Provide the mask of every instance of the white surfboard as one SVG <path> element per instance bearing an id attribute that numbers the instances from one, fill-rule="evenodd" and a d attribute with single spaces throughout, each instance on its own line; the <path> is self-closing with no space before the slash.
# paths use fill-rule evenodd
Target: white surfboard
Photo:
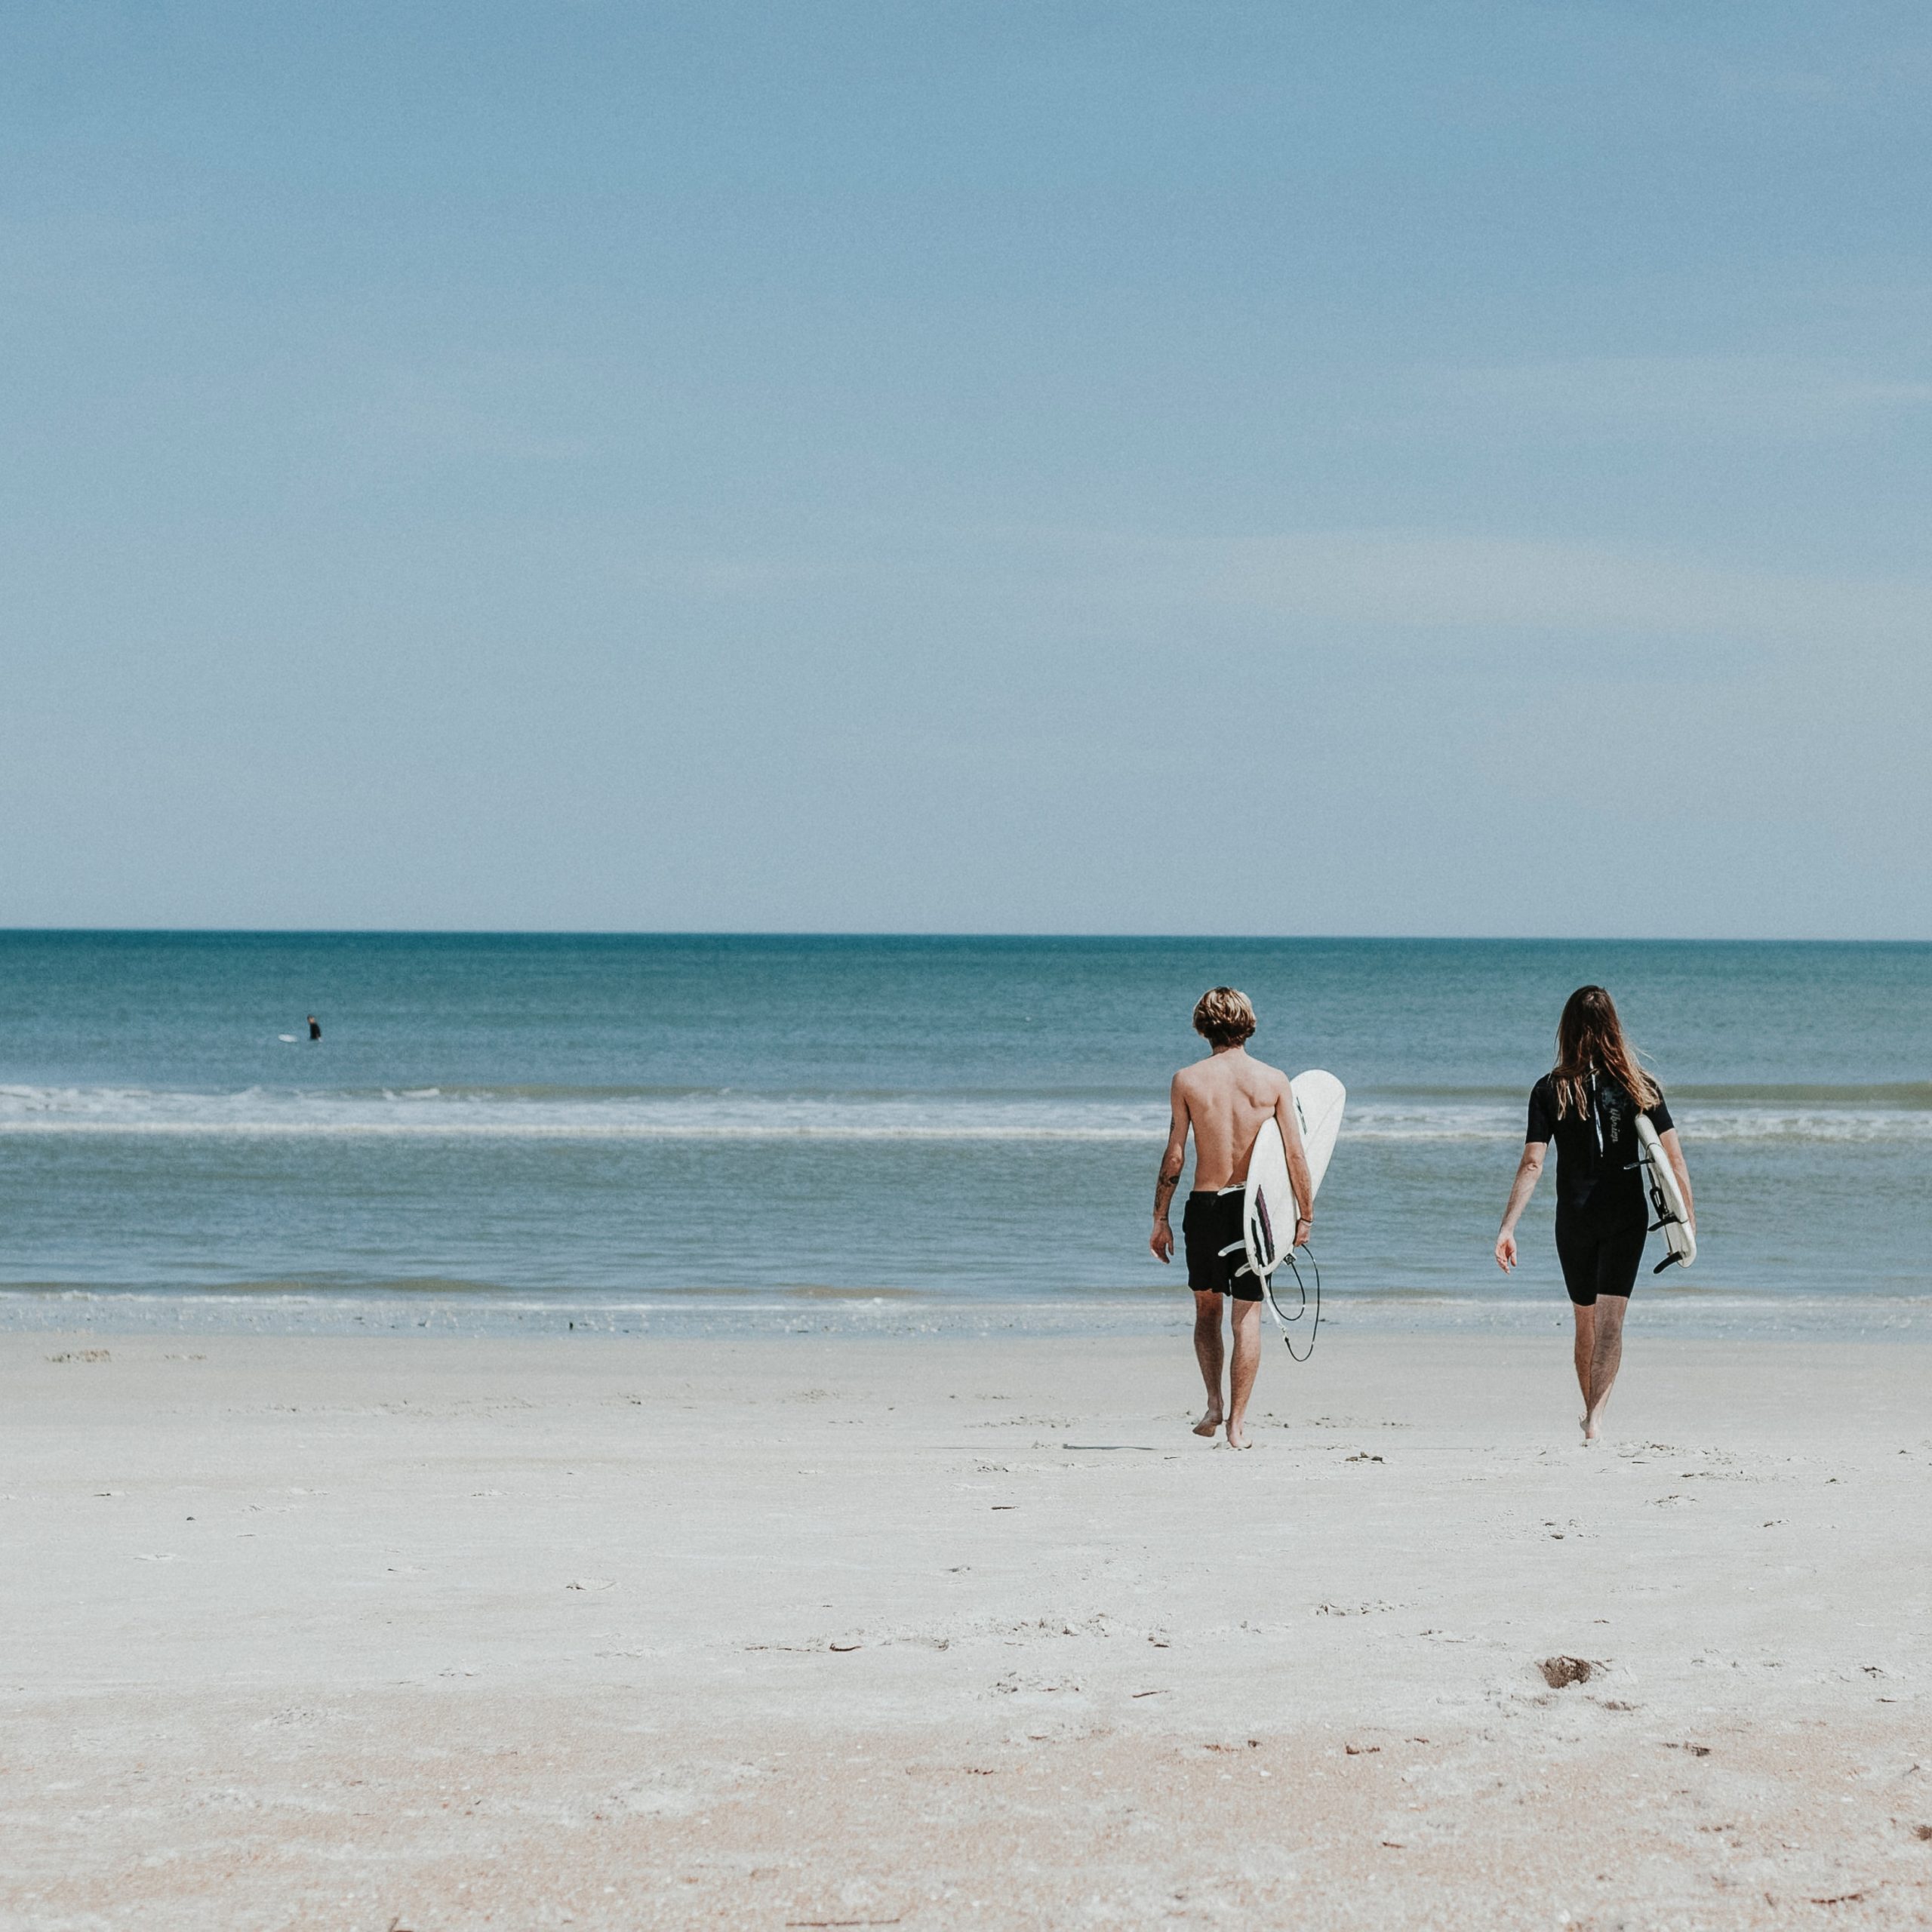
<path id="1" fill-rule="evenodd" d="M 1654 1218 L 1651 1231 L 1663 1231 L 1669 1252 L 1652 1271 L 1659 1274 L 1673 1263 L 1688 1266 L 1697 1257 L 1697 1241 L 1682 1192 L 1654 1124 L 1647 1115 L 1638 1113 L 1635 1124 L 1645 1185 Z"/>
<path id="2" fill-rule="evenodd" d="M 1277 1121 L 1272 1118 L 1264 1124 L 1251 1156 L 1244 1198 L 1244 1225 L 1247 1266 L 1266 1283 L 1293 1247 L 1297 1210 L 1289 1177 L 1283 1138 Z M 1312 1185 L 1318 1192 L 1333 1152 L 1346 1104 L 1346 1089 L 1332 1074 L 1312 1069 L 1292 1079 L 1291 1085 Z"/>

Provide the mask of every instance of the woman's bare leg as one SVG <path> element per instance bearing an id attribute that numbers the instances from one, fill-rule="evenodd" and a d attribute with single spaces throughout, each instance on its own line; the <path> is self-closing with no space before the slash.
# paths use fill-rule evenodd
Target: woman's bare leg
<path id="1" fill-rule="evenodd" d="M 1591 1367 L 1595 1348 L 1595 1306 L 1583 1306 L 1572 1303 L 1574 1321 L 1574 1364 L 1584 1405 L 1581 1426 L 1587 1429 L 1591 1391 Z"/>
<path id="2" fill-rule="evenodd" d="M 1627 1297 L 1601 1295 L 1595 1307 L 1595 1341 L 1591 1361 L 1584 1440 L 1594 1441 L 1599 1438 L 1604 1411 L 1620 1365 L 1622 1331 L 1628 1307 Z"/>

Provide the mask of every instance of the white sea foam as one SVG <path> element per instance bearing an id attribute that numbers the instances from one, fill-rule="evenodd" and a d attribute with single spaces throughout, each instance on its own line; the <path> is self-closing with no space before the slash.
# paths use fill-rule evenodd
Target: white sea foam
<path id="1" fill-rule="evenodd" d="M 1158 1102 L 1065 1094 L 763 1094 L 735 1091 L 608 1093 L 555 1089 L 427 1088 L 369 1092 L 254 1088 L 223 1093 L 108 1087 L 0 1086 L 0 1135 L 130 1135 L 235 1137 L 376 1137 L 592 1140 L 1000 1141 L 1158 1142 L 1167 1128 L 1167 1109 Z M 1678 1110 L 1686 1138 L 1706 1143 L 1924 1143 L 1932 1140 L 1932 1109 L 1767 1103 L 1754 1105 L 1685 1105 Z M 1376 1095 L 1352 1101 L 1343 1137 L 1359 1142 L 1514 1143 L 1522 1135 L 1521 1106 L 1481 1100 Z"/>
<path id="2" fill-rule="evenodd" d="M 365 1094 L 252 1088 L 230 1094 L 107 1088 L 0 1088 L 0 1134 L 429 1137 L 691 1140 L 795 1139 L 838 1140 L 1020 1139 L 1143 1141 L 1164 1132 L 1165 1108 L 1132 1103 L 1026 1097 L 786 1095 L 734 1092 L 608 1096 L 496 1090 L 448 1091 L 434 1088 Z"/>

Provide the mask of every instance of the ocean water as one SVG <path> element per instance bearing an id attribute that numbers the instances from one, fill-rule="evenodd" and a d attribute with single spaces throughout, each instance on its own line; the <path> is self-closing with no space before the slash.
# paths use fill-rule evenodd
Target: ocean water
<path id="1" fill-rule="evenodd" d="M 1639 1291 L 1678 1321 L 1793 1332 L 1918 1329 L 1932 1318 L 1927 1206 L 1932 1174 L 1932 946 L 1758 943 L 12 933 L 0 935 L 0 1321 L 43 1321 L 58 1301 L 78 1321 L 579 1325 L 713 1329 L 773 1322 L 1072 1327 L 1100 1318 L 1164 1320 L 1187 1298 L 1144 1246 L 1171 1072 L 1200 1051 L 1188 1017 L 1202 988 L 1225 980 L 1248 991 L 1262 1019 L 1254 1051 L 1291 1070 L 1325 1066 L 1349 1085 L 1350 1107 L 1321 1198 L 1317 1240 L 1331 1318 L 1536 1325 L 1564 1318 L 1545 1189 L 1525 1223 L 1526 1266 L 1505 1280 L 1490 1257 L 1531 1082 L 1548 1067 L 1561 1001 L 1586 979 L 1608 984 L 1674 1104 L 1698 1195 L 1700 1260 Z"/>

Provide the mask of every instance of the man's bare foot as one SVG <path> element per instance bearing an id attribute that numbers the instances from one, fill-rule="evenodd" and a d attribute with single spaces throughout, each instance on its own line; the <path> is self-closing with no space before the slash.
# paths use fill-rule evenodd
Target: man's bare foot
<path id="1" fill-rule="evenodd" d="M 1592 1415 L 1583 1418 L 1583 1441 L 1586 1445 L 1595 1443 L 1601 1438 L 1601 1425 L 1595 1416 Z"/>
<path id="2" fill-rule="evenodd" d="M 1240 1424 L 1231 1420 L 1226 1424 L 1226 1438 L 1229 1447 L 1238 1450 L 1244 1450 L 1253 1446 L 1247 1440 Z"/>
<path id="3" fill-rule="evenodd" d="M 1222 1414 L 1217 1407 L 1211 1407 L 1198 1423 L 1192 1426 L 1192 1432 L 1198 1436 L 1212 1438 L 1219 1432 L 1223 1420 Z"/>

